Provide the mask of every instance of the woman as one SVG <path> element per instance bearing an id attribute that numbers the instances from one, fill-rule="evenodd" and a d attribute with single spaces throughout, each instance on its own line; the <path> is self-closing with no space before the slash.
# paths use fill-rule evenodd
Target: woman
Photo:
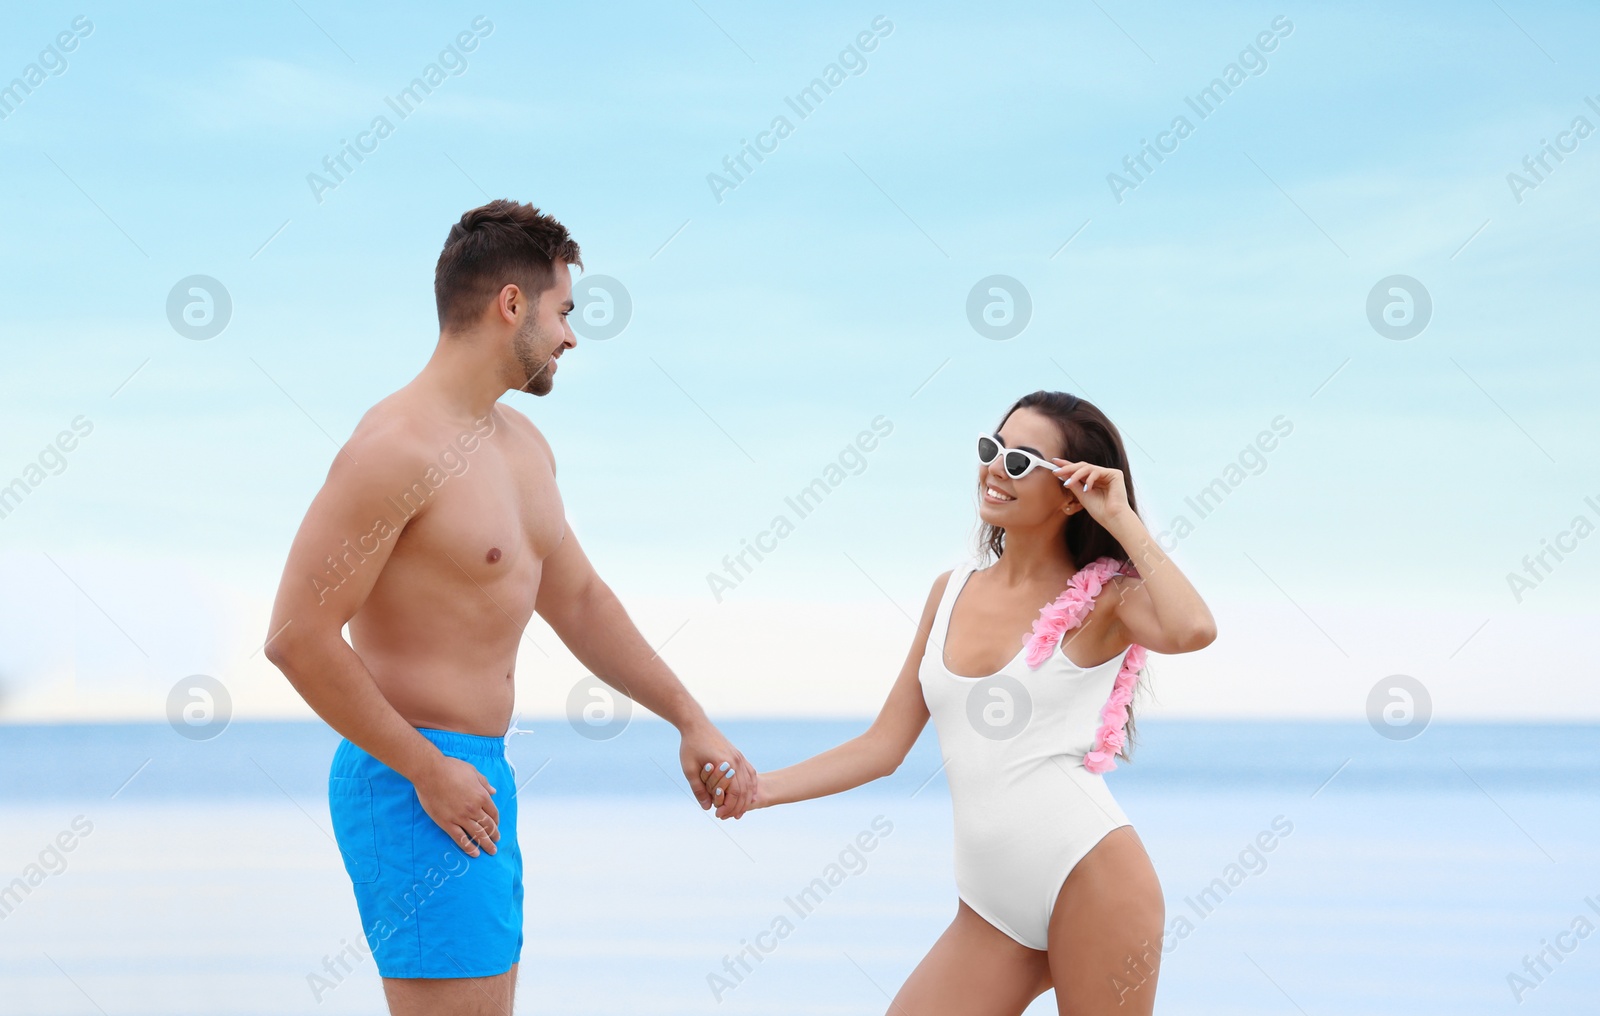
<path id="1" fill-rule="evenodd" d="M 1151 1013 L 1165 916 L 1162 894 L 1147 852 L 1100 776 L 1126 751 L 1128 708 L 1146 649 L 1169 654 L 1200 650 L 1215 638 L 1214 620 L 1198 593 L 1158 545 L 1137 515 L 1120 434 L 1097 407 L 1070 394 L 1038 391 L 1021 399 L 1007 412 L 997 433 L 979 438 L 978 490 L 982 554 L 935 580 L 905 664 L 879 715 L 863 735 L 797 764 L 758 776 L 754 808 L 836 794 L 896 771 L 931 715 L 946 763 L 955 823 L 956 918 L 902 987 L 889 1012 L 919 1016 L 1017 1014 L 1052 986 L 1061 1014 Z M 702 776 L 721 802 L 735 770 L 726 763 Z"/>

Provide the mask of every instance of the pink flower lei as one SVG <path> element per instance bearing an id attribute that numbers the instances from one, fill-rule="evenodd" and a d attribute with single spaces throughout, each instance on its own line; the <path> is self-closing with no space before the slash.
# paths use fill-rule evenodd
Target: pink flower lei
<path id="1" fill-rule="evenodd" d="M 1030 668 L 1037 668 L 1056 651 L 1066 631 L 1078 627 L 1092 608 L 1094 600 L 1106 582 L 1116 574 L 1138 575 L 1133 566 L 1104 555 L 1085 566 L 1072 576 L 1067 589 L 1053 602 L 1044 607 L 1034 623 L 1027 643 L 1025 661 Z M 1139 670 L 1144 666 L 1146 650 L 1135 643 L 1130 646 L 1114 682 L 1113 689 L 1100 713 L 1101 725 L 1097 728 L 1093 749 L 1084 755 L 1084 767 L 1091 772 L 1101 774 L 1116 768 L 1114 757 L 1126 744 L 1125 728 Z"/>

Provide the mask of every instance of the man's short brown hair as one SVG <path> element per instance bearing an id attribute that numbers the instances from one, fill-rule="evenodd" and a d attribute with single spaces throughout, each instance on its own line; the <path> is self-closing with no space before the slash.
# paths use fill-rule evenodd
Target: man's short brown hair
<path id="1" fill-rule="evenodd" d="M 583 266 L 578 246 L 561 223 L 529 204 L 497 199 L 465 213 L 451 228 L 436 266 L 435 281 L 436 302 L 441 330 L 468 328 L 482 312 L 485 304 L 510 282 L 519 286 L 533 299 L 554 284 L 556 264 Z"/>

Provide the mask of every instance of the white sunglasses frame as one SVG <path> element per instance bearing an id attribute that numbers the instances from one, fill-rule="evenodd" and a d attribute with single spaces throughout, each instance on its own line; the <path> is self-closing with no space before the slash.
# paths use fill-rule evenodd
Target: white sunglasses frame
<path id="1" fill-rule="evenodd" d="M 979 438 L 980 442 L 985 439 L 993 441 L 999 450 L 994 458 L 984 461 L 980 451 L 979 460 L 981 465 L 988 466 L 998 458 L 1003 459 L 1006 453 L 1016 452 L 1025 456 L 1030 461 L 1028 466 L 1021 474 L 1013 475 L 1002 462 L 1002 469 L 1009 479 L 1019 480 L 1029 475 L 1034 469 L 1042 468 L 1053 471 L 1064 467 L 1048 461 L 1023 449 L 1014 449 L 1004 445 L 997 434 L 980 433 Z M 1061 480 L 1064 486 L 1068 481 Z"/>

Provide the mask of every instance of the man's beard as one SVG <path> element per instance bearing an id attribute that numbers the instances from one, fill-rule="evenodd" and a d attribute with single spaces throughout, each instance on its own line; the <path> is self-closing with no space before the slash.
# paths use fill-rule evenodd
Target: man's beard
<path id="1" fill-rule="evenodd" d="M 553 389 L 553 376 L 550 368 L 555 350 L 541 360 L 536 353 L 537 345 L 535 340 L 540 334 L 530 319 L 514 337 L 513 349 L 527 381 L 518 390 L 538 396 L 547 395 Z"/>

